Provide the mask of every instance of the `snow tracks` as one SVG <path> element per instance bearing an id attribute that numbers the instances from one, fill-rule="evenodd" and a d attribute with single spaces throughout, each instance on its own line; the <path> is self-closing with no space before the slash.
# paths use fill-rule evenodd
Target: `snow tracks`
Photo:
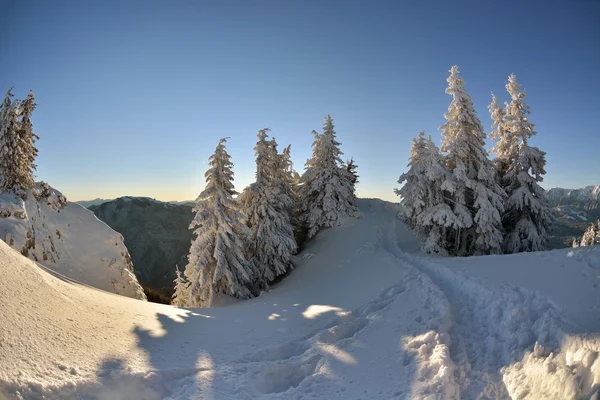
<path id="1" fill-rule="evenodd" d="M 561 317 L 559 310 L 549 299 L 533 291 L 522 288 L 506 286 L 496 289 L 488 288 L 476 279 L 435 262 L 435 258 L 426 258 L 403 253 L 395 243 L 388 243 L 387 248 L 400 259 L 413 266 L 427 276 L 440 290 L 448 301 L 451 315 L 450 332 L 450 357 L 455 369 L 455 380 L 460 389 L 460 398 L 497 399 L 502 398 L 525 399 L 586 399 L 597 398 L 600 387 L 600 339 L 589 335 L 568 335 L 564 330 L 573 331 L 573 327 Z M 394 223 L 395 237 L 399 244 L 400 222 Z"/>

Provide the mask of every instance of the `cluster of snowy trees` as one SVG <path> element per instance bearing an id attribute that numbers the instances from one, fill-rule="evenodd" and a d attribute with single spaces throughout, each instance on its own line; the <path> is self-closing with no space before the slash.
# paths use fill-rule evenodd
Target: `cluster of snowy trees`
<path id="1" fill-rule="evenodd" d="M 35 161 L 37 150 L 35 143 L 39 137 L 34 133 L 31 117 L 36 105 L 32 90 L 25 100 L 12 99 L 12 86 L 7 92 L 3 101 L 0 105 L 0 192 L 8 192 L 23 196 L 26 190 L 34 186 L 33 172 L 36 168 Z"/>
<path id="2" fill-rule="evenodd" d="M 600 244 L 600 220 L 591 223 L 584 233 L 581 238 L 578 239 L 574 238 L 572 245 L 573 248 L 591 246 Z"/>
<path id="3" fill-rule="evenodd" d="M 548 238 L 548 231 L 552 221 L 552 213 L 539 183 L 545 173 L 545 152 L 529 145 L 528 140 L 537 133 L 528 118 L 530 111 L 524 100 L 526 93 L 521 90 L 514 74 L 509 76 L 506 87 L 511 99 L 502 109 L 494 93 L 489 108 L 493 122 L 490 138 L 495 142 L 491 151 L 496 157 L 491 161 L 484 147 L 486 138 L 483 127 L 475 111 L 472 99 L 467 93 L 457 66 L 452 66 L 446 91 L 453 98 L 445 117 L 446 123 L 439 128 L 442 133 L 442 145 L 439 150 L 430 137 L 426 138 L 422 131 L 413 141 L 408 171 L 400 176 L 398 183 L 405 183 L 396 193 L 401 197 L 402 217 L 420 236 L 423 250 L 430 253 L 460 256 L 522 252 L 543 250 Z"/>
<path id="4" fill-rule="evenodd" d="M 279 154 L 275 139 L 268 136 L 268 128 L 259 131 L 255 148 L 256 164 L 256 181 L 248 186 L 238 197 L 233 184 L 233 165 L 225 147 L 227 138 L 221 139 L 209 161 L 209 168 L 205 175 L 207 185 L 197 199 L 193 210 L 196 214 L 190 226 L 197 235 L 191 245 L 187 266 L 182 274 L 178 269 L 173 302 L 174 306 L 209 307 L 214 305 L 218 292 L 242 299 L 254 297 L 265 291 L 276 278 L 285 274 L 293 268 L 291 260 L 298 247 L 296 238 L 299 232 L 305 232 L 309 239 L 322 228 L 339 225 L 342 217 L 359 217 L 355 194 L 357 178 L 355 161 L 342 162 L 340 144 L 337 140 L 332 119 L 327 115 L 322 135 L 313 131 L 314 139 L 311 158 L 307 162 L 302 176 L 295 172 L 290 157 L 290 145 Z"/>

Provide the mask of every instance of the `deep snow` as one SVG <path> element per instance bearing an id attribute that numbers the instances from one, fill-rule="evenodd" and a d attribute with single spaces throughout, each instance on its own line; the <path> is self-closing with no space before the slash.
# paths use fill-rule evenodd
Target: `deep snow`
<path id="1" fill-rule="evenodd" d="M 413 399 L 494 398 L 550 399 L 591 398 L 600 387 L 600 287 L 600 247 L 516 255 L 447 259 L 421 256 L 415 238 L 397 218 L 394 205 L 378 200 L 359 200 L 363 219 L 348 219 L 342 226 L 321 231 L 299 256 L 293 274 L 258 298 L 241 302 L 229 301 L 214 309 L 182 309 L 125 298 L 58 278 L 0 242 L 0 365 L 0 388 L 11 397 L 17 392 L 27 398 L 174 399 L 251 399 L 259 397 L 289 399 Z"/>
<path id="2" fill-rule="evenodd" d="M 134 273 L 129 253 L 123 242 L 123 237 L 103 222 L 97 219 L 92 212 L 78 204 L 69 202 L 58 190 L 39 182 L 34 189 L 29 190 L 25 200 L 7 193 L 0 195 L 0 239 L 18 251 L 48 268 L 69 278 L 97 288 L 137 299 L 146 299 L 145 295 Z"/>

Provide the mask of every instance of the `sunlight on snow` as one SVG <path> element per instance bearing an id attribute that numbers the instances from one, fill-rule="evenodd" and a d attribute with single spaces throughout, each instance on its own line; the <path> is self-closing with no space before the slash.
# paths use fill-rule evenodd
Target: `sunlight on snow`
<path id="1" fill-rule="evenodd" d="M 318 343 L 318 347 L 322 352 L 326 353 L 342 363 L 347 364 L 356 365 L 357 363 L 356 359 L 352 355 L 336 346 L 332 344 Z"/>
<path id="2" fill-rule="evenodd" d="M 314 319 L 323 314 L 329 312 L 335 312 L 339 316 L 344 316 L 349 315 L 349 312 L 339 307 L 330 306 L 326 305 L 310 305 L 302 314 L 305 318 L 310 319 Z"/>
<path id="3" fill-rule="evenodd" d="M 200 352 L 198 356 L 198 360 L 196 364 L 197 371 L 196 378 L 197 386 L 200 393 L 202 393 L 205 398 L 212 398 L 214 371 L 214 367 L 212 359 L 208 353 L 204 352 Z"/>

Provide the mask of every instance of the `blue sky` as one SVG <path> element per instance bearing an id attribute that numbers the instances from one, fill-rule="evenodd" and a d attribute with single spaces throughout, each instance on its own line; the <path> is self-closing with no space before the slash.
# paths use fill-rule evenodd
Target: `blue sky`
<path id="1" fill-rule="evenodd" d="M 39 103 L 34 115 L 34 128 L 40 136 L 37 176 L 65 193 L 72 200 L 137 195 L 166 200 L 194 199 L 204 187 L 204 170 L 219 138 L 229 136 L 228 149 L 235 165 L 236 189 L 241 190 L 253 180 L 256 132 L 269 126 L 281 147 L 292 143 L 292 156 L 299 172 L 310 155 L 313 129 L 321 130 L 325 114 L 332 114 L 343 152 L 359 164 L 359 196 L 397 200 L 393 192 L 398 176 L 405 171 L 412 138 L 422 129 L 440 143 L 438 130 L 451 98 L 444 93 L 449 68 L 457 63 L 488 134 L 491 122 L 487 109 L 493 90 L 503 102 L 508 97 L 504 87 L 509 73 L 514 73 L 528 93 L 527 99 L 538 134 L 531 142 L 549 154 L 544 187 L 578 187 L 600 183 L 600 3 L 596 1 L 526 1 L 484 2 L 317 1 L 0 1 L 0 91 L 14 84 L 17 97 L 24 98 L 31 87 Z"/>

